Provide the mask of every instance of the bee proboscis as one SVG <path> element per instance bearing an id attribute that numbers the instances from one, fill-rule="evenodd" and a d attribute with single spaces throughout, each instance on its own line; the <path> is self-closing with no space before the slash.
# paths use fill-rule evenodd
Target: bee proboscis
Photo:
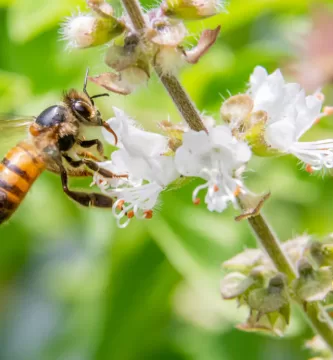
<path id="1" fill-rule="evenodd" d="M 117 141 L 116 135 L 106 122 L 102 120 L 101 115 L 94 103 L 93 99 L 108 94 L 101 94 L 90 97 L 86 90 L 88 70 L 84 82 L 83 93 L 72 89 L 63 95 L 62 104 L 50 106 L 35 118 L 30 118 L 28 123 L 30 136 L 9 150 L 0 164 L 0 224 L 9 219 L 20 204 L 39 175 L 45 170 L 51 171 L 60 174 L 63 190 L 71 199 L 84 206 L 91 206 L 107 208 L 112 207 L 114 199 L 102 194 L 73 191 L 68 188 L 68 176 L 92 176 L 91 171 L 97 172 L 106 177 L 128 177 L 124 175 L 116 175 L 105 169 L 100 168 L 91 152 L 78 152 L 77 149 L 88 149 L 96 145 L 99 154 L 103 156 L 103 145 L 99 139 L 86 140 L 82 138 L 82 127 L 87 126 L 100 126 L 112 133 Z M 74 150 L 75 158 L 71 157 Z M 0 137 L 1 135 L 1 120 L 0 122 Z M 7 125 L 12 122 L 6 121 Z"/>

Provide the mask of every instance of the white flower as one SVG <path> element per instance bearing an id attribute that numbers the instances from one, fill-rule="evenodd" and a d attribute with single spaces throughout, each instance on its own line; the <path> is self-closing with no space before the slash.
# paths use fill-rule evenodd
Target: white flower
<path id="1" fill-rule="evenodd" d="M 279 69 L 269 76 L 265 69 L 261 67 L 256 67 L 250 78 L 250 87 L 248 93 L 253 100 L 253 112 L 262 110 L 266 112 L 268 116 L 268 120 L 265 129 L 265 140 L 269 146 L 282 152 L 292 154 L 308 165 L 312 170 L 318 170 L 324 167 L 329 168 L 333 167 L 333 139 L 311 142 L 300 142 L 298 141 L 305 132 L 310 129 L 317 120 L 322 116 L 321 111 L 323 99 L 315 95 L 306 96 L 304 91 L 297 83 L 286 83 Z"/>
<path id="2" fill-rule="evenodd" d="M 121 228 L 128 224 L 128 220 L 134 216 L 141 218 L 152 218 L 152 210 L 157 203 L 159 194 L 172 182 L 180 176 L 176 169 L 173 157 L 164 155 L 168 148 L 168 139 L 162 135 L 148 132 L 136 127 L 134 121 L 129 118 L 121 109 L 114 108 L 115 117 L 108 121 L 109 126 L 117 133 L 119 150 L 113 152 L 111 160 L 100 164 L 100 166 L 111 171 L 116 174 L 123 174 L 128 175 L 128 178 L 113 178 L 109 179 L 97 174 L 94 177 L 94 183 L 98 185 L 104 193 L 117 199 L 113 207 L 113 212 Z M 103 135 L 109 143 L 114 144 L 114 138 L 108 131 L 103 131 Z M 123 223 L 122 219 L 125 215 L 129 218 Z"/>
<path id="3" fill-rule="evenodd" d="M 183 135 L 183 144 L 176 150 L 175 161 L 177 169 L 183 176 L 196 176 L 205 179 L 206 183 L 197 187 L 193 193 L 193 203 L 199 203 L 197 196 L 201 189 L 207 189 L 205 200 L 209 210 L 221 212 L 226 208 L 229 202 L 236 203 L 236 197 L 240 192 L 244 192 L 244 188 L 241 181 L 238 177 L 238 173 L 250 159 L 251 155 L 251 150 L 247 144 L 238 140 L 232 136 L 231 130 L 226 126 L 217 126 L 210 129 L 208 134 L 203 131 L 197 132 L 191 130 Z"/>

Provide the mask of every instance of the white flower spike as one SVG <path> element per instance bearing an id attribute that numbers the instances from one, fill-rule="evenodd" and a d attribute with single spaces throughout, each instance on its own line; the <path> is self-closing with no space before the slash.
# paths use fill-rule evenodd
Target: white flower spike
<path id="1" fill-rule="evenodd" d="M 160 193 L 172 182 L 179 177 L 172 157 L 164 155 L 168 149 L 168 139 L 162 135 L 148 132 L 136 127 L 135 122 L 131 119 L 120 109 L 114 108 L 115 117 L 109 120 L 108 123 L 113 129 L 117 133 L 119 150 L 112 153 L 111 160 L 100 164 L 104 168 L 108 169 L 115 173 L 128 174 L 128 179 L 122 178 L 117 178 L 107 179 L 97 174 L 94 178 L 94 184 L 98 185 L 103 192 L 108 195 L 117 199 L 113 207 L 113 213 L 117 220 L 119 227 L 126 227 L 132 217 L 151 219 L 152 215 L 152 210 L 156 204 Z M 114 138 L 109 136 L 109 132 L 103 132 L 105 139 L 110 143 L 114 145 Z M 122 220 L 126 216 L 125 222 Z"/>
<path id="2" fill-rule="evenodd" d="M 177 169 L 183 176 L 196 176 L 205 179 L 206 183 L 197 187 L 193 193 L 193 201 L 196 205 L 200 202 L 198 195 L 201 190 L 208 189 L 204 200 L 210 211 L 222 212 L 230 202 L 236 205 L 236 196 L 246 191 L 239 177 L 240 173 L 251 157 L 251 151 L 248 145 L 232 136 L 231 130 L 226 126 L 217 126 L 209 129 L 208 134 L 203 131 L 197 132 L 190 130 L 184 134 L 183 143 L 176 151 L 175 160 Z"/>
<path id="3" fill-rule="evenodd" d="M 265 69 L 261 67 L 256 67 L 250 78 L 250 86 L 248 92 L 253 101 L 253 112 L 260 111 L 265 111 L 268 116 L 264 135 L 266 143 L 272 148 L 284 153 L 288 153 L 292 154 L 306 164 L 306 169 L 310 171 L 333 167 L 333 139 L 324 140 L 312 142 L 300 142 L 298 141 L 304 133 L 312 127 L 323 114 L 321 112 L 323 98 L 317 95 L 317 94 L 306 96 L 304 91 L 297 83 L 286 83 L 279 69 L 269 75 Z"/>

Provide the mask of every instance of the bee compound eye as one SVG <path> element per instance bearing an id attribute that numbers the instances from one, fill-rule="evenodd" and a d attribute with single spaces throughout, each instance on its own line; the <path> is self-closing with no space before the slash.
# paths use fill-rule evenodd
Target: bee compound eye
<path id="1" fill-rule="evenodd" d="M 78 114 L 87 119 L 90 117 L 91 113 L 90 109 L 89 109 L 88 105 L 81 101 L 75 101 L 73 105 L 74 109 Z"/>

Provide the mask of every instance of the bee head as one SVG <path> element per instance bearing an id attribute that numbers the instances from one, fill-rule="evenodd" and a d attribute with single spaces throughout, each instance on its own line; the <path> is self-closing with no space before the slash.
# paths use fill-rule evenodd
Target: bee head
<path id="1" fill-rule="evenodd" d="M 117 143 L 117 136 L 107 123 L 103 121 L 100 113 L 94 103 L 94 98 L 105 96 L 109 96 L 109 94 L 105 93 L 100 94 L 92 96 L 89 95 L 86 89 L 89 69 L 87 69 L 84 84 L 83 91 L 79 92 L 74 89 L 69 90 L 64 96 L 64 102 L 73 114 L 82 124 L 90 126 L 102 126 L 108 131 L 113 134 L 115 138 L 115 142 Z"/>
<path id="2" fill-rule="evenodd" d="M 103 121 L 101 115 L 99 111 L 95 105 L 93 99 L 98 97 L 105 96 L 110 96 L 106 93 L 90 96 L 87 91 L 87 85 L 88 73 L 89 69 L 87 69 L 84 84 L 83 91 L 79 92 L 74 89 L 69 90 L 68 92 L 64 94 L 64 101 L 67 106 L 71 111 L 74 116 L 82 123 L 89 126 L 103 126 Z"/>

